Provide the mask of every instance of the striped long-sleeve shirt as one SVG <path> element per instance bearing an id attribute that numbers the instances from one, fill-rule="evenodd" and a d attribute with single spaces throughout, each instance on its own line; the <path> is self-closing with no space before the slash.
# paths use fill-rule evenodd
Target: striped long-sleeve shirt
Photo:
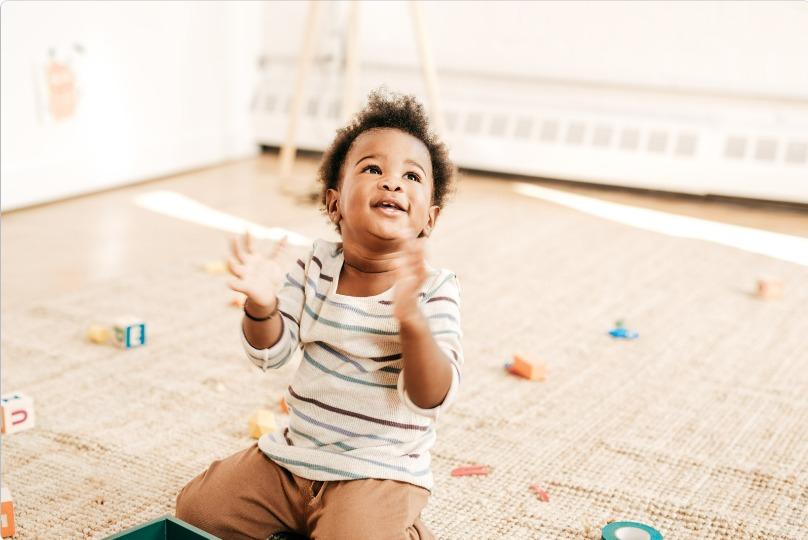
<path id="1" fill-rule="evenodd" d="M 339 480 L 368 478 L 400 480 L 431 490 L 433 482 L 430 465 L 430 450 L 436 439 L 435 423 L 440 412 L 450 406 L 456 395 L 463 361 L 461 342 L 459 285 L 451 271 L 428 268 L 429 276 L 421 290 L 420 306 L 437 343 L 453 366 L 451 386 L 443 402 L 433 409 L 421 409 L 410 400 L 404 386 L 403 365 L 398 323 L 393 315 L 392 288 L 378 295 L 366 297 L 347 296 L 336 293 L 343 260 L 342 244 L 317 240 L 307 258 L 298 260 L 278 295 L 283 331 L 278 342 L 268 349 L 254 349 L 242 334 L 242 342 L 249 358 L 263 370 L 281 367 L 300 345 L 304 355 L 285 396 L 290 412 L 289 426 L 260 437 L 259 447 L 269 458 L 299 476 L 314 480 Z"/>

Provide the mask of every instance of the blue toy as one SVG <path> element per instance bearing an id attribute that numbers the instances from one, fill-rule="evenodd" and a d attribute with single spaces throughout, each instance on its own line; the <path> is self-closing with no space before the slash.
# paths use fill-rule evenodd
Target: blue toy
<path id="1" fill-rule="evenodd" d="M 615 323 L 615 328 L 614 328 L 608 332 L 612 337 L 620 339 L 635 339 L 640 336 L 637 332 L 629 330 L 623 326 L 623 321 L 618 319 Z"/>
<path id="2" fill-rule="evenodd" d="M 628 330 L 627 328 L 617 327 L 609 331 L 609 333 L 612 337 L 622 339 L 636 339 L 639 335 L 637 332 Z"/>

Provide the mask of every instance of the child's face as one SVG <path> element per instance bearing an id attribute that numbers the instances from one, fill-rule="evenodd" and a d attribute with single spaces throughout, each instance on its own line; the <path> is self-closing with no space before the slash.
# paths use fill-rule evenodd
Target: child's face
<path id="1" fill-rule="evenodd" d="M 338 190 L 329 189 L 327 193 L 327 210 L 332 221 L 339 223 L 343 241 L 357 241 L 366 245 L 382 240 L 397 240 L 430 234 L 440 209 L 432 204 L 433 183 L 430 153 L 422 141 L 411 135 L 396 129 L 384 128 L 365 131 L 355 139 L 345 159 L 342 170 L 342 178 Z"/>

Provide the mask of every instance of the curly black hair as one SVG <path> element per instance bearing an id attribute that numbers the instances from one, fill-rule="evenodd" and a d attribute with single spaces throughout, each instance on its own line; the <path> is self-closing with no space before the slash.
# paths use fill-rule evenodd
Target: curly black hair
<path id="1" fill-rule="evenodd" d="M 324 154 L 318 172 L 318 181 L 322 183 L 321 202 L 325 211 L 327 189 L 338 189 L 341 179 L 341 172 L 346 157 L 352 144 L 359 135 L 368 130 L 386 128 L 398 129 L 419 139 L 427 148 L 431 159 L 433 182 L 432 204 L 442 208 L 451 192 L 456 171 L 456 167 L 449 158 L 448 149 L 429 128 L 428 118 L 422 106 L 412 95 L 388 94 L 383 88 L 370 93 L 366 107 L 354 116 L 350 123 L 337 131 L 335 138 Z"/>

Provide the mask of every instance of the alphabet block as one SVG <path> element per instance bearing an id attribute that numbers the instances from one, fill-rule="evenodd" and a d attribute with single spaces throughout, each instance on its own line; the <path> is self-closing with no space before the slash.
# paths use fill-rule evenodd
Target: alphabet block
<path id="1" fill-rule="evenodd" d="M 535 381 L 545 381 L 547 374 L 547 366 L 543 363 L 532 363 L 527 361 L 517 354 L 518 355 L 514 355 L 513 361 L 505 366 L 507 371 L 511 374 Z"/>
<path id="2" fill-rule="evenodd" d="M 117 320 L 113 328 L 114 339 L 116 344 L 121 347 L 127 349 L 139 346 L 145 345 L 146 341 L 146 332 L 145 323 L 141 320 L 135 317 L 124 317 Z"/>
<path id="3" fill-rule="evenodd" d="M 4 538 L 14 536 L 15 532 L 14 513 L 13 501 L 10 492 L 6 486 L 2 485 L 0 489 L 1 496 L 0 497 L 0 535 Z"/>
<path id="4" fill-rule="evenodd" d="M 35 427 L 35 417 L 33 399 L 22 393 L 16 393 L 3 395 L 0 399 L 0 409 L 2 412 L 2 419 L 0 427 L 0 432 L 9 434 L 29 429 Z"/>

